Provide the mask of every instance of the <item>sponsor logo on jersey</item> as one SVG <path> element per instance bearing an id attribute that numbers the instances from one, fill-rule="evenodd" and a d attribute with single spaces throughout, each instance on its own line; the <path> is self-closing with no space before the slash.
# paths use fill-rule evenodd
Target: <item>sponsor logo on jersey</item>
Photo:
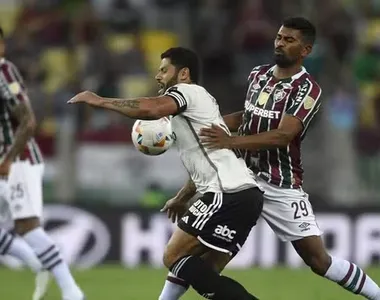
<path id="1" fill-rule="evenodd" d="M 20 93 L 21 91 L 21 87 L 19 83 L 18 82 L 14 82 L 10 84 L 9 87 L 10 92 L 14 95 L 16 95 Z"/>
<path id="2" fill-rule="evenodd" d="M 303 105 L 306 110 L 310 110 L 314 105 L 315 101 L 312 97 L 308 96 L 307 96 L 304 102 L 304 105 Z"/>
<path id="3" fill-rule="evenodd" d="M 302 101 L 306 95 L 308 91 L 310 86 L 308 82 L 307 82 L 303 84 L 297 94 L 295 100 L 296 103 Z"/>
<path id="4" fill-rule="evenodd" d="M 312 224 L 305 222 L 304 222 L 298 226 L 301 230 L 301 232 L 304 232 L 310 230 L 310 225 Z"/>
<path id="5" fill-rule="evenodd" d="M 213 236 L 225 240 L 229 242 L 233 240 L 237 232 L 234 230 L 229 229 L 227 225 L 217 225 L 217 227 L 215 228 Z"/>
<path id="6" fill-rule="evenodd" d="M 208 205 L 205 204 L 202 200 L 198 199 L 189 209 L 189 213 L 190 211 L 194 216 L 198 216 L 204 214 L 208 209 Z"/>
<path id="7" fill-rule="evenodd" d="M 264 106 L 267 102 L 269 98 L 270 94 L 265 92 L 263 92 L 259 95 L 258 99 L 258 103 L 260 106 Z"/>
<path id="8" fill-rule="evenodd" d="M 280 111 L 277 111 L 269 110 L 257 107 L 253 104 L 248 102 L 245 106 L 246 111 L 251 112 L 255 115 L 266 118 L 273 119 L 279 119 L 280 117 Z"/>

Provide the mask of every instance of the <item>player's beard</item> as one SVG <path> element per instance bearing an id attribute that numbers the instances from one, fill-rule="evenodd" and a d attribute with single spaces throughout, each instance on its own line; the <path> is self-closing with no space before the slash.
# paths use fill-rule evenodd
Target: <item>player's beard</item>
<path id="1" fill-rule="evenodd" d="M 166 84 L 162 82 L 159 83 L 159 89 L 158 93 L 159 95 L 163 95 L 166 91 L 166 90 L 175 85 L 179 82 L 177 81 L 178 73 L 179 72 L 176 72 L 173 76 Z"/>
<path id="2" fill-rule="evenodd" d="M 274 60 L 277 66 L 278 66 L 281 68 L 288 68 L 296 64 L 297 60 L 292 59 L 286 56 L 285 54 L 281 53 L 275 53 L 274 56 Z"/>

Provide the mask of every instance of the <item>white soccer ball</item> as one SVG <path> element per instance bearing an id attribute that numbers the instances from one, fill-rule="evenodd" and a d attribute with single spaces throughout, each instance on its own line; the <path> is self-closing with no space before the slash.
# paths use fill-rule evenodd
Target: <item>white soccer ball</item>
<path id="1" fill-rule="evenodd" d="M 136 120 L 133 127 L 131 135 L 133 143 L 136 149 L 143 153 L 147 155 L 159 155 L 165 152 L 172 146 L 174 139 L 174 135 L 173 133 L 170 119 L 164 116 L 163 118 L 156 120 L 149 121 L 145 120 Z"/>

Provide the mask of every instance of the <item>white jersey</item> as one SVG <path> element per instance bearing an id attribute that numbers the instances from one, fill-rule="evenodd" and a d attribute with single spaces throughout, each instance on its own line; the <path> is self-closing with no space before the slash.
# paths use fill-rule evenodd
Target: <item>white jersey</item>
<path id="1" fill-rule="evenodd" d="M 172 127 L 176 137 L 176 144 L 182 161 L 196 187 L 198 192 L 202 193 L 211 192 L 216 193 L 220 192 L 231 193 L 237 192 L 249 188 L 258 186 L 251 171 L 246 166 L 245 162 L 241 159 L 237 158 L 234 152 L 228 149 L 212 150 L 206 148 L 201 144 L 199 134 L 201 128 L 205 127 L 209 127 L 213 124 L 221 125 L 229 134 L 228 129 L 221 116 L 217 102 L 203 87 L 195 84 L 188 84 L 180 83 L 168 89 L 164 94 L 171 97 L 176 101 L 178 108 L 178 114 L 172 118 Z"/>

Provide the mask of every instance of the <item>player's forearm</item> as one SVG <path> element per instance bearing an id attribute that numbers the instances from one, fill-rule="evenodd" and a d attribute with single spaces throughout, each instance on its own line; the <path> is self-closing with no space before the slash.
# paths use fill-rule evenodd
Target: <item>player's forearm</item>
<path id="1" fill-rule="evenodd" d="M 292 137 L 286 133 L 280 130 L 272 130 L 270 131 L 261 133 L 253 135 L 241 136 L 235 136 L 231 137 L 230 148 L 233 149 L 239 149 L 256 150 L 276 148 L 280 148 L 287 147 L 290 142 Z"/>
<path id="2" fill-rule="evenodd" d="M 195 195 L 197 191 L 194 183 L 191 178 L 190 178 L 185 185 L 178 193 L 176 197 L 181 201 L 186 203 L 187 202 Z"/>
<path id="3" fill-rule="evenodd" d="M 120 113 L 126 116 L 134 119 L 138 119 L 149 120 L 158 119 L 157 113 L 153 110 L 151 105 L 147 105 L 147 101 L 154 101 L 154 98 L 142 98 L 128 99 L 110 98 L 106 98 L 98 96 L 94 94 L 89 100 L 89 104 L 95 107 L 107 109 Z"/>
<path id="4" fill-rule="evenodd" d="M 120 113 L 134 119 L 153 120 L 158 118 L 156 113 L 148 106 L 144 102 L 148 100 L 149 102 L 150 100 L 154 101 L 154 99 L 145 98 L 127 99 L 105 98 L 101 98 L 99 105 L 99 107 L 109 109 Z"/>
<path id="5" fill-rule="evenodd" d="M 245 111 L 240 111 L 238 112 L 237 112 L 223 116 L 224 121 L 231 132 L 236 132 L 241 124 L 242 122 L 242 116 L 244 112 Z"/>
<path id="6" fill-rule="evenodd" d="M 5 157 L 5 160 L 12 161 L 13 161 L 21 154 L 22 154 L 27 144 L 29 139 L 34 135 L 34 133 L 36 126 L 34 119 L 28 118 L 24 118 L 26 119 L 22 120 L 18 127 L 14 136 L 14 140 L 12 145 Z"/>

